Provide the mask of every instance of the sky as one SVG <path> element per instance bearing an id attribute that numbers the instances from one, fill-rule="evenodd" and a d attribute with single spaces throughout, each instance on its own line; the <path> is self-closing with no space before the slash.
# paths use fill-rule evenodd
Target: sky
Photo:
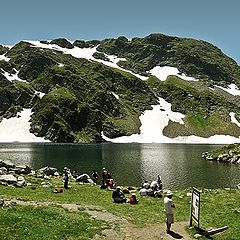
<path id="1" fill-rule="evenodd" d="M 73 41 L 77 39 L 87 40 L 111 38 L 115 38 L 119 36 L 125 36 L 129 38 L 136 37 L 144 37 L 152 33 L 160 33 L 173 36 L 186 37 L 208 41 L 218 47 L 226 54 L 240 64 L 240 33 L 239 29 L 240 23 L 240 0 L 129 0 L 26 0 L 4 0 L 1 2 L 0 15 L 0 44 L 12 45 L 22 40 L 48 40 L 63 37 Z"/>

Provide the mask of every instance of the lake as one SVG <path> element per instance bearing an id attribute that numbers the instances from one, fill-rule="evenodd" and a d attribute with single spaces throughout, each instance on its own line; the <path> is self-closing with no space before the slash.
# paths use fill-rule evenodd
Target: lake
<path id="1" fill-rule="evenodd" d="M 110 143 L 81 145 L 75 144 L 37 143 L 0 143 L 0 159 L 8 159 L 17 165 L 27 165 L 35 170 L 45 166 L 52 166 L 57 168 L 61 171 L 65 166 L 79 173 L 85 173 L 90 174 L 94 171 L 100 172 L 103 167 L 107 168 L 116 182 L 122 185 L 138 186 L 145 180 L 151 181 L 155 179 L 159 173 L 162 178 L 164 188 L 170 188 L 174 190 L 192 187 L 218 188 L 227 187 L 235 187 L 240 181 L 240 166 L 207 161 L 201 158 L 202 152 L 210 151 L 223 145 L 193 144 L 162 144 L 158 143 L 148 144 L 132 143 L 122 144 Z"/>

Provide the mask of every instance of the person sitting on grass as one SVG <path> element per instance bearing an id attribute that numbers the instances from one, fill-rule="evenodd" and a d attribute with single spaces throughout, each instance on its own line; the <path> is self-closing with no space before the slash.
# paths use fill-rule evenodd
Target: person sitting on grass
<path id="1" fill-rule="evenodd" d="M 135 192 L 134 194 L 133 192 L 130 198 L 130 202 L 129 200 L 130 204 L 136 204 L 140 201 L 138 200 L 137 200 Z"/>
<path id="2" fill-rule="evenodd" d="M 125 199 L 124 194 L 121 190 L 121 187 L 119 186 L 118 185 L 114 191 L 113 190 L 112 197 L 114 201 L 114 203 L 126 203 L 126 197 Z"/>

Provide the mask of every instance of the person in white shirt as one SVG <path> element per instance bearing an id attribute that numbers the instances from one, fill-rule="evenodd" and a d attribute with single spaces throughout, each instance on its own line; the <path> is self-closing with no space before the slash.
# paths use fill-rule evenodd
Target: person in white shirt
<path id="1" fill-rule="evenodd" d="M 171 224 L 175 223 L 174 222 L 173 208 L 175 208 L 175 206 L 172 199 L 173 195 L 174 194 L 170 191 L 168 191 L 166 197 L 164 199 L 164 209 L 166 216 L 167 232 L 168 233 L 172 232 L 171 231 L 170 228 L 171 230 Z"/>

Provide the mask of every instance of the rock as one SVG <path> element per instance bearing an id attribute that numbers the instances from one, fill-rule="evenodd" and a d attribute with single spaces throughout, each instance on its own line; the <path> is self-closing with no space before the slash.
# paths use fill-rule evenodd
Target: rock
<path id="1" fill-rule="evenodd" d="M 5 167 L 1 167 L 0 170 L 0 175 L 3 175 L 7 174 L 7 169 Z"/>
<path id="2" fill-rule="evenodd" d="M 211 161 L 215 160 L 212 156 L 208 156 L 207 155 L 206 160 Z"/>
<path id="3" fill-rule="evenodd" d="M 0 199 L 0 207 L 3 207 L 4 203 L 4 201 L 1 197 Z"/>
<path id="4" fill-rule="evenodd" d="M 197 234 L 194 235 L 194 238 L 197 239 L 202 237 L 202 235 L 197 233 Z"/>
<path id="5" fill-rule="evenodd" d="M 56 171 L 54 174 L 55 177 L 59 176 L 60 174 Z"/>
<path id="6" fill-rule="evenodd" d="M 63 38 L 58 38 L 60 39 L 55 39 L 50 42 L 50 44 L 55 44 L 63 48 L 66 48 L 71 49 L 75 47 L 67 40 Z"/>
<path id="7" fill-rule="evenodd" d="M 18 176 L 17 181 L 18 182 L 14 185 L 17 187 L 22 187 L 26 186 L 26 182 L 23 176 Z"/>
<path id="8" fill-rule="evenodd" d="M 52 167 L 47 166 L 42 168 L 38 170 L 37 169 L 36 175 L 39 176 L 44 177 L 45 175 L 48 176 L 52 176 L 56 173 L 54 172 L 57 172 L 57 169 Z"/>
<path id="9" fill-rule="evenodd" d="M 47 188 L 49 188 L 53 185 L 49 182 L 45 183 L 47 182 L 43 182 L 41 183 L 42 187 Z"/>
<path id="10" fill-rule="evenodd" d="M 229 159 L 231 163 L 236 163 L 238 161 L 239 157 L 238 155 L 233 155 L 232 158 Z"/>
<path id="11" fill-rule="evenodd" d="M 46 175 L 45 174 L 43 178 L 46 180 L 50 180 L 50 177 Z"/>
<path id="12" fill-rule="evenodd" d="M 12 175 L 13 174 L 10 174 L 6 175 L 0 175 L 0 182 L 5 182 L 9 184 L 16 184 L 17 182 L 17 178 Z"/>
<path id="13" fill-rule="evenodd" d="M 227 162 L 229 158 L 228 154 L 220 154 L 219 156 L 218 154 L 217 161 L 222 162 Z"/>
<path id="14" fill-rule="evenodd" d="M 0 160 L 0 167 L 5 167 L 6 169 L 13 168 L 16 166 L 9 160 Z"/>
<path id="15" fill-rule="evenodd" d="M 76 178 L 77 183 L 78 182 L 89 183 L 95 183 L 93 181 L 88 174 L 83 174 L 79 176 Z"/>
<path id="16" fill-rule="evenodd" d="M 81 40 L 75 40 L 73 44 L 75 46 L 81 48 L 85 48 L 86 46 L 86 45 L 85 41 Z"/>
<path id="17" fill-rule="evenodd" d="M 26 165 L 24 166 L 17 166 L 13 168 L 10 168 L 9 171 L 12 171 L 16 173 L 17 174 L 27 174 L 31 173 L 31 168 Z"/>

